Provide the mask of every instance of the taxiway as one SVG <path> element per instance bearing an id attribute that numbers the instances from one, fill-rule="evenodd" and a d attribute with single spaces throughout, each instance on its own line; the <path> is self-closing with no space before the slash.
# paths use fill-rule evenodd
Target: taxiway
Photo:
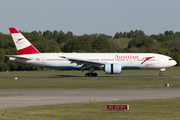
<path id="1" fill-rule="evenodd" d="M 17 90 L 0 90 L 0 94 L 17 94 L 20 96 L 4 97 L 0 97 L 0 109 L 6 108 L 23 107 L 29 106 L 50 105 L 58 104 L 75 103 L 80 103 L 89 102 L 89 99 L 96 99 L 97 102 L 108 101 L 113 101 L 134 100 L 151 99 L 172 98 L 176 98 L 180 97 L 180 90 L 178 87 L 177 89 L 173 88 L 174 89 L 168 88 L 164 88 L 166 89 L 47 89 Z"/>

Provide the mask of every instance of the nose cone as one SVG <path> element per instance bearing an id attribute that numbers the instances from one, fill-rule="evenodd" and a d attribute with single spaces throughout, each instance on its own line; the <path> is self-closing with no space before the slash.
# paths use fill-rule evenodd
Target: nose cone
<path id="1" fill-rule="evenodd" d="M 174 67 L 177 63 L 174 59 L 174 65 L 173 65 Z"/>
<path id="2" fill-rule="evenodd" d="M 172 67 L 170 66 L 174 66 L 178 63 L 174 60 L 172 60 L 171 62 L 170 60 L 169 66 Z"/>

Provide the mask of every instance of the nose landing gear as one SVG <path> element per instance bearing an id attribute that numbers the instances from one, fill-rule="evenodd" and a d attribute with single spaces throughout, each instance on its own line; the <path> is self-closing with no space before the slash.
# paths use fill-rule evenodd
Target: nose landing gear
<path id="1" fill-rule="evenodd" d="M 160 76 L 161 77 L 162 76 L 162 72 L 165 71 L 165 68 L 164 68 L 160 69 L 159 77 Z"/>
<path id="2" fill-rule="evenodd" d="M 161 78 L 162 74 L 162 71 L 160 71 L 159 75 Z"/>

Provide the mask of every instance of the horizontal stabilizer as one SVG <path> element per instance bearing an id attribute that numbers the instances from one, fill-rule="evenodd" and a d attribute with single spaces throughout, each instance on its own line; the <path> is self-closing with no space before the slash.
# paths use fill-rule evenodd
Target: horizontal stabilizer
<path id="1" fill-rule="evenodd" d="M 24 59 L 31 60 L 31 58 L 20 55 L 5 55 L 6 57 L 10 57 L 15 58 Z"/>

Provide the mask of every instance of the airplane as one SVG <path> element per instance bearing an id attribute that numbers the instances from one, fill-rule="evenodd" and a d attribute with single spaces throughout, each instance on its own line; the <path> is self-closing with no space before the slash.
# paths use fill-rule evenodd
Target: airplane
<path id="1" fill-rule="evenodd" d="M 15 28 L 9 28 L 12 37 L 15 45 L 19 54 L 20 55 L 5 55 L 11 60 L 37 66 L 42 67 L 61 70 L 80 70 L 82 71 L 87 70 L 90 72 L 85 74 L 86 77 L 96 77 L 98 73 L 94 73 L 95 70 L 102 70 L 107 74 L 121 74 L 123 69 L 124 70 L 135 69 L 139 70 L 148 69 L 160 69 L 159 77 L 160 76 L 162 76 L 162 71 L 165 71 L 166 68 L 174 66 L 178 63 L 170 57 L 155 53 L 40 53 L 23 35 Z"/>

